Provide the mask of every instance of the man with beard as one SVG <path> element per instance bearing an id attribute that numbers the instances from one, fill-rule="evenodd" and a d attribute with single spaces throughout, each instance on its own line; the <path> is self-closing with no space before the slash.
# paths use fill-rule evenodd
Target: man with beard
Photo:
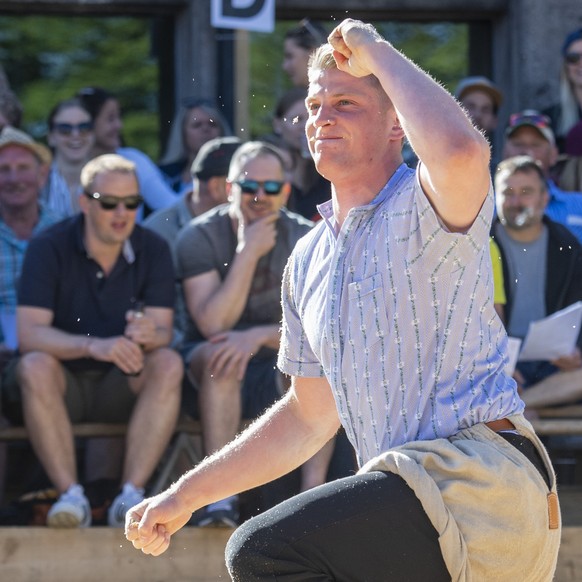
<path id="1" fill-rule="evenodd" d="M 582 246 L 568 229 L 549 218 L 545 213 L 549 197 L 542 165 L 530 156 L 516 156 L 505 160 L 498 165 L 495 182 L 498 219 L 493 225 L 492 232 L 502 255 L 506 297 L 506 320 L 508 335 L 523 339 L 531 322 L 545 317 L 582 299 Z M 581 335 L 573 352 L 552 361 L 518 362 L 515 378 L 523 388 L 522 397 L 528 408 L 571 402 L 582 396 L 582 380 Z"/>

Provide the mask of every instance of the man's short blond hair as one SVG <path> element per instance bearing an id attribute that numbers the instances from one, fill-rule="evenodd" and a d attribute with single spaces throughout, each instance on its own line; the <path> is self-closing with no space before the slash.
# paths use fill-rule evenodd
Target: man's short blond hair
<path id="1" fill-rule="evenodd" d="M 92 187 L 97 177 L 104 174 L 115 173 L 133 175 L 137 180 L 135 163 L 117 154 L 105 154 L 96 157 L 89 161 L 82 169 L 80 177 L 81 184 L 85 191 L 89 191 Z"/>
<path id="2" fill-rule="evenodd" d="M 337 64 L 333 56 L 334 49 L 331 44 L 325 43 L 316 49 L 311 55 L 308 62 L 308 79 L 311 84 L 320 72 L 332 69 L 337 69 Z M 378 92 L 382 98 L 388 98 L 388 97 L 376 75 L 369 75 L 361 78 L 372 85 Z"/>

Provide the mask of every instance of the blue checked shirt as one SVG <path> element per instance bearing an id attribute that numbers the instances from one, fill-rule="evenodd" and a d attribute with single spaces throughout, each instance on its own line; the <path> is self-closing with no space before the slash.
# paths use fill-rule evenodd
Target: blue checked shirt
<path id="1" fill-rule="evenodd" d="M 16 237 L 12 229 L 7 226 L 0 217 L 0 308 L 7 313 L 12 314 L 16 313 L 17 299 L 17 289 L 25 253 L 28 246 L 28 240 L 21 240 Z M 39 214 L 39 220 L 33 230 L 33 236 L 45 228 L 57 222 L 61 217 L 40 205 Z"/>
<path id="2" fill-rule="evenodd" d="M 443 227 L 421 189 L 415 172 L 402 164 L 376 198 L 368 205 L 352 209 L 336 236 L 330 202 L 319 207 L 324 219 L 298 243 L 287 266 L 282 288 L 283 320 L 278 366 L 289 375 L 312 377 L 325 376 L 331 385 L 340 418 L 361 464 L 388 449 L 409 441 L 447 437 L 478 422 L 494 420 L 524 410 L 513 379 L 505 374 L 507 335 L 493 308 L 493 284 L 489 250 L 489 233 L 493 203 L 492 190 L 468 233 L 450 233 Z"/>

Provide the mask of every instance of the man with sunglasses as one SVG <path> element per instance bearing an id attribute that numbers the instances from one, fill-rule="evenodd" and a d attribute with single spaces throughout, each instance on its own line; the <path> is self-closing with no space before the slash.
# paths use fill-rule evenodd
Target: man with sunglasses
<path id="1" fill-rule="evenodd" d="M 525 110 L 511 115 L 505 133 L 505 141 L 503 149 L 503 159 L 521 155 L 528 155 L 532 157 L 540 164 L 546 179 L 549 200 L 545 211 L 546 215 L 553 220 L 565 226 L 582 242 L 582 192 L 562 191 L 551 177 L 551 170 L 556 162 L 558 154 L 554 132 L 552 131 L 550 118 L 536 110 Z"/>
<path id="2" fill-rule="evenodd" d="M 559 510 L 550 459 L 523 414 L 514 380 L 505 373 L 506 334 L 494 310 L 489 241 L 493 201 L 489 167 L 489 145 L 452 96 L 369 25 L 348 18 L 336 27 L 310 60 L 306 134 L 318 170 L 332 182 L 332 200 L 319 206 L 323 219 L 296 245 L 286 268 L 282 289 L 283 318 L 278 366 L 293 379 L 283 398 L 233 442 L 189 472 L 165 492 L 133 508 L 126 517 L 126 536 L 144 552 L 159 556 L 196 506 L 274 478 L 305 461 L 343 425 L 355 450 L 361 470 L 356 474 L 309 490 L 242 524 L 229 540 L 225 555 L 232 580 L 389 580 L 393 581 L 510 580 L 551 580 L 555 568 L 560 539 Z M 420 161 L 415 171 L 402 163 L 402 139 L 407 136 Z"/>
<path id="3" fill-rule="evenodd" d="M 297 240 L 311 229 L 312 223 L 284 208 L 291 188 L 285 177 L 284 163 L 278 151 L 263 142 L 248 142 L 237 149 L 230 162 L 226 187 L 229 203 L 219 206 L 195 219 L 180 232 L 176 246 L 178 276 L 181 280 L 190 319 L 187 325 L 182 350 L 189 374 L 197 390 L 205 453 L 210 454 L 221 448 L 236 435 L 242 418 L 255 418 L 281 394 L 281 380 L 276 369 L 276 355 L 279 344 L 279 328 L 281 316 L 280 293 L 284 266 Z M 198 525 L 236 525 L 238 517 L 237 498 L 223 499 L 209 506 L 198 521 Z"/>
<path id="4" fill-rule="evenodd" d="M 78 475 L 71 423 L 84 421 L 103 422 L 129 422 L 122 476 L 122 489 L 109 508 L 108 523 L 112 526 L 122 526 L 127 508 L 143 498 L 144 489 L 172 435 L 178 413 L 183 366 L 180 355 L 167 347 L 171 341 L 174 297 L 174 273 L 168 244 L 157 235 L 135 224 L 137 211 L 142 201 L 133 163 L 114 153 L 95 158 L 85 165 L 81 173 L 82 194 L 80 200 L 81 213 L 66 219 L 42 233 L 27 250 L 22 272 L 17 313 L 21 356 L 16 367 L 16 377 L 22 393 L 24 418 L 34 450 L 60 496 L 48 513 L 47 524 L 54 527 L 83 527 L 91 524 L 91 509 Z"/>

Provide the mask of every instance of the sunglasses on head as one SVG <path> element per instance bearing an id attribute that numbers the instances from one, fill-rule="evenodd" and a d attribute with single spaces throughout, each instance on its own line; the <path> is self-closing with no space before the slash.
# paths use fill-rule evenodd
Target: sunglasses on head
<path id="1" fill-rule="evenodd" d="M 78 124 L 64 123 L 55 123 L 53 126 L 54 131 L 62 135 L 69 136 L 75 131 L 82 135 L 85 135 L 90 132 L 93 128 L 93 122 L 83 122 Z"/>
<path id="2" fill-rule="evenodd" d="M 237 183 L 243 193 L 247 194 L 256 195 L 260 187 L 266 195 L 278 195 L 284 186 L 284 182 L 273 180 L 262 181 L 250 180 L 243 180 L 235 182 Z"/>
<path id="3" fill-rule="evenodd" d="M 89 198 L 97 201 L 103 210 L 110 211 L 116 209 L 121 204 L 123 204 L 127 210 L 136 210 L 143 201 L 142 195 L 136 194 L 125 197 L 103 194 L 96 192 L 91 193 L 85 191 L 85 195 Z"/>
<path id="4" fill-rule="evenodd" d="M 509 118 L 509 127 L 512 127 L 523 124 L 528 124 L 543 128 L 550 127 L 551 123 L 550 118 L 543 114 L 525 114 L 518 113 L 512 114 Z"/>
<path id="5" fill-rule="evenodd" d="M 582 53 L 574 52 L 570 52 L 565 55 L 564 59 L 565 59 L 566 63 L 571 64 L 575 64 L 579 63 L 582 58 Z"/>

